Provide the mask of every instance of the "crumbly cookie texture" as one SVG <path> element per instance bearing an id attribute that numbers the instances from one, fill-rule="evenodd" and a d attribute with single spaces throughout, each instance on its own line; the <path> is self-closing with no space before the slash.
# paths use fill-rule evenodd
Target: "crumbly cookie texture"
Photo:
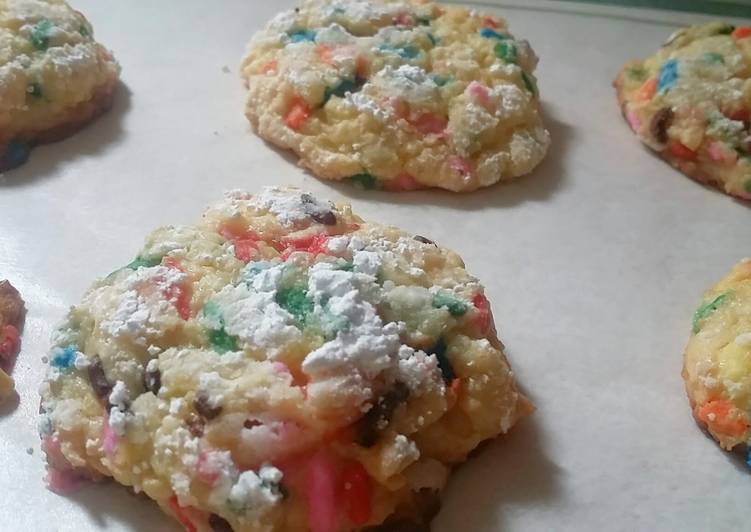
<path id="1" fill-rule="evenodd" d="M 736 27 L 718 22 L 677 30 L 655 55 L 644 60 L 634 60 L 624 66 L 615 83 L 619 102 L 624 116 L 640 140 L 685 174 L 701 182 L 713 185 L 731 195 L 751 200 L 751 27 Z"/>
<path id="2" fill-rule="evenodd" d="M 108 476 L 149 496 L 190 531 L 339 531 L 408 523 L 425 524 L 437 509 L 438 495 L 453 467 L 481 442 L 507 431 L 533 407 L 518 391 L 495 330 L 484 290 L 455 253 L 391 227 L 364 222 L 346 205 L 337 206 L 295 189 L 270 188 L 257 195 L 236 192 L 208 210 L 197 226 L 158 228 L 134 261 L 92 286 L 57 333 L 51 353 L 48 379 L 42 389 L 42 435 L 51 488 L 64 492 L 82 477 Z"/>
<path id="3" fill-rule="evenodd" d="M 20 349 L 20 331 L 25 315 L 25 304 L 18 291 L 6 280 L 1 280 L 0 285 L 0 403 L 13 395 L 15 384 L 9 374 L 13 359 Z"/>
<path id="4" fill-rule="evenodd" d="M 83 15 L 61 0 L 0 0 L 0 170 L 12 168 L 25 162 L 33 144 L 58 140 L 74 132 L 111 106 L 114 89 L 119 75 L 119 67 L 108 50 L 94 40 L 92 27 Z"/>
<path id="5" fill-rule="evenodd" d="M 241 70 L 249 89 L 246 114 L 259 136 L 298 154 L 301 164 L 323 179 L 350 180 L 360 187 L 399 191 L 435 187 L 456 191 L 469 191 L 529 173 L 545 156 L 551 138 L 541 119 L 534 70 L 538 60 L 527 41 L 514 39 L 503 20 L 457 7 L 444 7 L 428 2 L 404 0 L 307 0 L 297 9 L 280 13 L 252 40 Z"/>
<path id="6" fill-rule="evenodd" d="M 692 335 L 686 348 L 683 373 L 689 398 L 696 418 L 720 444 L 725 449 L 730 450 L 739 445 L 751 445 L 750 417 L 751 413 L 751 258 L 740 263 L 721 281 L 707 292 L 693 319 Z"/>

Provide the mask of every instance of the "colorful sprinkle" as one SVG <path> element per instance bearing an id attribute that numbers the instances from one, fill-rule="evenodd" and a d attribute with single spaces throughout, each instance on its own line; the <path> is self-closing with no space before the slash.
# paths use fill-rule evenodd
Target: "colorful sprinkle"
<path id="1" fill-rule="evenodd" d="M 714 312 L 727 301 L 732 294 L 732 292 L 728 291 L 718 296 L 714 299 L 708 302 L 703 303 L 696 311 L 693 318 L 693 333 L 696 334 L 701 329 L 700 322 L 706 318 Z"/>
<path id="2" fill-rule="evenodd" d="M 384 189 L 390 191 L 414 191 L 423 188 L 421 184 L 410 174 L 406 172 L 403 172 L 393 179 L 383 183 Z"/>
<path id="3" fill-rule="evenodd" d="M 323 106 L 327 103 L 332 96 L 336 96 L 342 98 L 348 93 L 354 93 L 359 91 L 364 84 L 364 80 L 358 79 L 353 80 L 349 79 L 345 79 L 338 82 L 335 86 L 326 88 L 324 94 Z"/>
<path id="4" fill-rule="evenodd" d="M 103 415 L 102 445 L 104 451 L 107 456 L 111 458 L 116 454 L 119 443 L 119 438 L 112 428 L 109 423 L 108 417 Z"/>
<path id="5" fill-rule="evenodd" d="M 139 255 L 135 260 L 130 263 L 125 267 L 126 269 L 137 270 L 140 268 L 148 268 L 157 266 L 161 264 L 162 258 L 161 256 L 157 257 L 144 257 Z"/>
<path id="6" fill-rule="evenodd" d="M 678 61 L 674 59 L 668 59 L 662 66 L 659 75 L 657 90 L 662 93 L 666 92 L 671 89 L 676 85 L 679 76 L 678 73 Z"/>
<path id="7" fill-rule="evenodd" d="M 448 165 L 450 169 L 462 176 L 468 176 L 471 172 L 471 167 L 468 161 L 462 157 L 457 155 L 452 155 L 448 157 Z"/>
<path id="8" fill-rule="evenodd" d="M 305 486 L 308 511 L 308 525 L 311 532 L 334 532 L 337 528 L 338 509 L 336 464 L 327 451 L 321 450 L 311 457 L 308 463 Z"/>
<path id="9" fill-rule="evenodd" d="M 180 283 L 170 286 L 165 293 L 165 297 L 172 301 L 180 317 L 184 320 L 188 320 L 192 312 L 192 306 L 191 306 L 193 291 L 193 286 L 189 279 L 187 278 Z M 176 259 L 172 257 L 167 257 L 164 261 L 164 266 L 168 268 L 184 272 L 184 270 Z"/>
<path id="10" fill-rule="evenodd" d="M 486 334 L 490 326 L 490 304 L 486 297 L 482 294 L 478 293 L 473 297 L 472 302 L 477 311 L 476 323 L 479 329 L 481 335 Z"/>
<path id="11" fill-rule="evenodd" d="M 217 353 L 222 354 L 238 350 L 238 340 L 236 336 L 231 335 L 226 332 L 224 318 L 221 311 L 216 303 L 210 301 L 206 303 L 203 309 L 204 316 L 217 323 L 218 327 L 208 331 L 208 338 L 212 347 Z"/>
<path id="12" fill-rule="evenodd" d="M 176 496 L 173 495 L 168 502 L 169 507 L 175 515 L 176 519 L 185 527 L 186 532 L 198 532 L 197 526 L 196 528 L 188 514 L 189 507 L 180 506 Z"/>
<path id="13" fill-rule="evenodd" d="M 365 525 L 370 519 L 372 510 L 371 505 L 372 490 L 370 478 L 367 472 L 361 463 L 356 461 L 348 461 L 343 467 L 340 476 L 340 482 L 343 504 L 346 510 L 347 516 L 351 524 L 358 527 Z"/>
<path id="14" fill-rule="evenodd" d="M 736 162 L 738 158 L 738 154 L 726 144 L 720 141 L 711 141 L 707 147 L 707 152 L 711 159 L 716 162 L 723 162 L 732 164 Z"/>
<path id="15" fill-rule="evenodd" d="M 5 152 L 0 155 L 0 170 L 16 168 L 26 162 L 28 159 L 31 149 L 30 145 L 19 141 L 12 141 L 7 144 Z"/>
<path id="16" fill-rule="evenodd" d="M 79 27 L 78 31 L 80 35 L 81 35 L 85 38 L 91 38 L 92 36 L 91 30 L 85 25 L 87 24 L 81 24 Z"/>
<path id="17" fill-rule="evenodd" d="M 409 122 L 423 135 L 437 135 L 439 136 L 444 135 L 446 127 L 448 126 L 448 119 L 429 112 L 419 114 L 415 119 Z"/>
<path id="18" fill-rule="evenodd" d="M 427 351 L 427 354 L 436 356 L 443 379 L 447 384 L 457 378 L 450 361 L 447 356 L 447 345 L 444 339 L 440 338 L 436 344 L 432 348 Z"/>
<path id="19" fill-rule="evenodd" d="M 288 32 L 288 36 L 291 42 L 295 43 L 306 42 L 311 42 L 315 41 L 316 36 L 316 32 L 312 30 L 306 30 L 297 30 Z"/>
<path id="20" fill-rule="evenodd" d="M 308 316 L 313 310 L 313 301 L 309 298 L 305 289 L 300 287 L 291 287 L 293 288 L 280 289 L 277 293 L 275 299 L 279 305 L 293 316 L 300 326 L 304 326 Z"/>
<path id="21" fill-rule="evenodd" d="M 671 154 L 678 158 L 690 161 L 696 160 L 698 156 L 697 152 L 692 150 L 681 143 L 676 141 L 669 143 L 669 149 Z"/>
<path id="22" fill-rule="evenodd" d="M 744 27 L 740 27 L 736 29 L 732 32 L 732 37 L 736 39 L 743 39 L 751 37 L 751 26 L 746 26 Z"/>
<path id="23" fill-rule="evenodd" d="M 697 407 L 697 417 L 709 427 L 714 432 L 730 437 L 739 438 L 744 436 L 749 425 L 745 414 L 734 406 L 730 401 L 722 399 L 711 401 L 700 407 Z"/>
<path id="24" fill-rule="evenodd" d="M 50 34 L 53 26 L 50 20 L 46 19 L 43 19 L 35 25 L 31 32 L 29 39 L 34 48 L 41 51 L 46 51 L 49 45 Z"/>
<path id="25" fill-rule="evenodd" d="M 495 55 L 499 58 L 503 60 L 507 63 L 516 64 L 518 60 L 518 54 L 516 46 L 512 41 L 505 40 L 497 43 L 494 47 Z"/>
<path id="26" fill-rule="evenodd" d="M 626 118 L 632 130 L 637 133 L 641 130 L 642 124 L 641 120 L 635 112 L 630 108 L 626 113 Z"/>
<path id="27" fill-rule="evenodd" d="M 300 97 L 296 97 L 291 102 L 287 112 L 284 118 L 284 122 L 287 127 L 296 131 L 300 130 L 312 114 L 312 110 L 308 104 Z"/>
<path id="28" fill-rule="evenodd" d="M 363 173 L 354 175 L 349 178 L 355 186 L 359 188 L 368 190 L 375 189 L 377 184 L 377 178 L 369 173 Z"/>
<path id="29" fill-rule="evenodd" d="M 432 77 L 433 81 L 440 87 L 444 86 L 452 80 L 452 77 L 448 75 L 437 74 L 433 74 Z"/>
<path id="30" fill-rule="evenodd" d="M 18 352 L 20 345 L 20 334 L 18 330 L 14 325 L 8 324 L 1 328 L 0 329 L 0 359 L 4 359 L 7 360 Z"/>
<path id="31" fill-rule="evenodd" d="M 56 350 L 53 354 L 50 362 L 51 366 L 64 370 L 71 369 L 74 365 L 77 354 L 77 348 L 74 346 L 68 346 Z"/>
<path id="32" fill-rule="evenodd" d="M 509 39 L 509 35 L 502 34 L 488 27 L 480 29 L 480 35 L 485 38 L 492 39 L 504 40 Z"/>
<path id="33" fill-rule="evenodd" d="M 400 46 L 396 46 L 385 43 L 379 46 L 379 50 L 388 53 L 392 53 L 396 54 L 405 59 L 413 59 L 419 55 L 421 51 L 417 47 L 410 45 Z"/>
<path id="34" fill-rule="evenodd" d="M 443 292 L 434 294 L 432 304 L 434 308 L 446 308 L 452 316 L 457 317 L 464 315 L 467 311 L 467 305 L 450 294 Z"/>
<path id="35" fill-rule="evenodd" d="M 637 96 L 638 100 L 643 101 L 648 101 L 653 98 L 657 91 L 658 82 L 656 78 L 650 78 L 642 84 L 638 91 Z"/>

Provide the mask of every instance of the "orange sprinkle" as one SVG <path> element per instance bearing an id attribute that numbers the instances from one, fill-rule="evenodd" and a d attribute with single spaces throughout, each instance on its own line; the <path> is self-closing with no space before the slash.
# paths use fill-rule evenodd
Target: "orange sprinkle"
<path id="1" fill-rule="evenodd" d="M 198 532 L 198 530 L 188 515 L 187 514 L 191 507 L 184 507 L 179 505 L 176 496 L 173 495 L 168 502 L 170 508 L 179 522 L 181 523 L 187 532 Z"/>
<path id="2" fill-rule="evenodd" d="M 263 74 L 269 74 L 276 73 L 278 68 L 278 61 L 276 60 L 270 60 L 261 67 L 261 70 Z"/>
<path id="3" fill-rule="evenodd" d="M 658 83 L 656 78 L 651 78 L 643 83 L 638 92 L 638 99 L 645 101 L 651 100 L 654 96 L 657 90 Z"/>
<path id="4" fill-rule="evenodd" d="M 670 143 L 669 148 L 670 153 L 676 157 L 682 159 L 692 161 L 697 159 L 697 153 L 679 142 L 675 141 Z"/>
<path id="5" fill-rule="evenodd" d="M 732 32 L 732 37 L 736 39 L 742 39 L 746 38 L 751 37 L 751 26 L 746 26 L 744 27 L 739 27 Z"/>
<path id="6" fill-rule="evenodd" d="M 292 102 L 284 118 L 284 121 L 287 127 L 296 131 L 302 128 L 305 123 L 309 118 L 312 112 L 311 108 L 307 104 L 302 98 L 296 97 Z"/>
<path id="7" fill-rule="evenodd" d="M 490 27 L 496 29 L 500 28 L 500 24 L 492 17 L 488 16 L 484 16 L 482 20 L 482 25 L 486 27 Z"/>
<path id="8" fill-rule="evenodd" d="M 316 53 L 320 60 L 324 63 L 328 65 L 333 65 L 333 47 L 323 44 L 319 44 L 316 48 Z"/>
<path id="9" fill-rule="evenodd" d="M 368 59 L 364 56 L 358 55 L 356 59 L 356 74 L 358 78 L 365 80 L 368 78 L 369 72 L 369 67 L 370 67 Z"/>
<path id="10" fill-rule="evenodd" d="M 744 413 L 738 409 L 728 400 L 715 400 L 707 403 L 700 407 L 697 407 L 697 416 L 701 421 L 705 423 L 712 432 L 732 437 L 740 438 L 745 434 L 749 425 L 748 421 Z"/>

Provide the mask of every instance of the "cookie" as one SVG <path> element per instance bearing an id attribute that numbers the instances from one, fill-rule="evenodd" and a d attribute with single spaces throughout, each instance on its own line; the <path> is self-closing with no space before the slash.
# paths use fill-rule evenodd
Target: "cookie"
<path id="1" fill-rule="evenodd" d="M 694 314 L 692 334 L 685 352 L 683 375 L 694 416 L 720 444 L 723 448 L 729 450 L 739 445 L 751 443 L 750 419 L 751 411 L 751 259 L 746 259 L 739 264 L 721 281 L 706 293 L 701 304 Z"/>
<path id="2" fill-rule="evenodd" d="M 134 261 L 93 285 L 55 336 L 47 381 L 42 388 L 42 435 L 51 488 L 64 492 L 84 478 L 108 477 L 147 495 L 190 530 L 279 531 L 321 531 L 358 530 L 388 522 L 423 524 L 437 511 L 438 495 L 453 467 L 483 441 L 505 432 L 533 408 L 516 388 L 481 285 L 465 269 L 459 256 L 423 237 L 407 235 L 396 228 L 361 221 L 346 204 L 336 206 L 295 189 L 270 189 L 254 196 L 238 191 L 208 210 L 197 226 L 158 228 Z"/>
<path id="3" fill-rule="evenodd" d="M 297 153 L 301 164 L 323 179 L 348 180 L 361 187 L 400 191 L 434 187 L 457 191 L 468 191 L 527 174 L 543 159 L 550 141 L 540 115 L 534 71 L 538 60 L 527 41 L 513 38 L 504 20 L 459 8 L 412 0 L 307 0 L 297 9 L 281 13 L 253 38 L 241 69 L 249 90 L 246 113 L 257 134 L 272 143 Z"/>
<path id="4" fill-rule="evenodd" d="M 619 103 L 626 120 L 642 142 L 683 173 L 700 182 L 713 185 L 729 194 L 740 198 L 751 199 L 751 27 L 736 27 L 718 22 L 682 29 L 673 34 L 656 54 L 644 60 L 630 61 L 623 67 L 615 83 Z"/>
<path id="5" fill-rule="evenodd" d="M 83 15 L 61 0 L 0 0 L 0 171 L 15 167 L 26 161 L 30 150 L 36 144 L 59 140 L 75 132 L 111 106 L 115 87 L 119 73 L 119 67 L 108 50 L 94 40 L 92 27 Z"/>
<path id="6" fill-rule="evenodd" d="M 18 291 L 6 280 L 1 280 L 0 285 L 0 403 L 13 395 L 15 383 L 9 374 L 14 359 L 20 348 L 20 331 L 25 314 L 25 305 Z"/>

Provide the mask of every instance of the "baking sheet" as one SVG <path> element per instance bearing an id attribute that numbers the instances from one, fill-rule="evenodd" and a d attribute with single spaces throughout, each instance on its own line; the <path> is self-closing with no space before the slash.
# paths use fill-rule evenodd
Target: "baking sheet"
<path id="1" fill-rule="evenodd" d="M 238 65 L 248 37 L 278 9 L 293 5 L 289 0 L 160 1 L 109 2 L 78 0 L 74 4 L 90 18 L 100 40 L 113 49 L 124 70 L 114 111 L 71 139 L 35 150 L 28 165 L 5 175 L 0 185 L 0 277 L 9 277 L 23 293 L 29 308 L 21 353 L 14 371 L 21 402 L 0 412 L 0 531 L 179 531 L 149 502 L 113 484 L 95 485 L 70 498 L 57 497 L 42 486 L 44 472 L 36 427 L 39 385 L 50 332 L 95 277 L 105 275 L 134 257 L 148 231 L 162 224 L 194 222 L 207 204 L 234 187 L 253 191 L 266 184 L 293 184 L 334 199 L 352 201 L 358 214 L 431 237 L 461 253 L 471 271 L 484 282 L 516 374 L 540 410 L 457 472 L 445 494 L 444 509 L 434 523 L 434 531 L 625 530 L 729 530 L 745 528 L 751 483 L 743 461 L 720 451 L 692 422 L 680 377 L 681 353 L 689 335 L 691 316 L 704 291 L 749 250 L 750 207 L 684 178 L 641 147 L 621 119 L 610 84 L 622 61 L 652 52 L 677 25 L 705 20 L 704 16 L 543 1 L 487 2 L 481 7 L 507 16 L 515 33 L 529 38 L 540 56 L 540 87 L 553 145 L 545 162 L 529 178 L 468 195 L 434 192 L 387 194 L 320 182 L 251 134 L 242 113 L 244 92 L 238 77 Z"/>

